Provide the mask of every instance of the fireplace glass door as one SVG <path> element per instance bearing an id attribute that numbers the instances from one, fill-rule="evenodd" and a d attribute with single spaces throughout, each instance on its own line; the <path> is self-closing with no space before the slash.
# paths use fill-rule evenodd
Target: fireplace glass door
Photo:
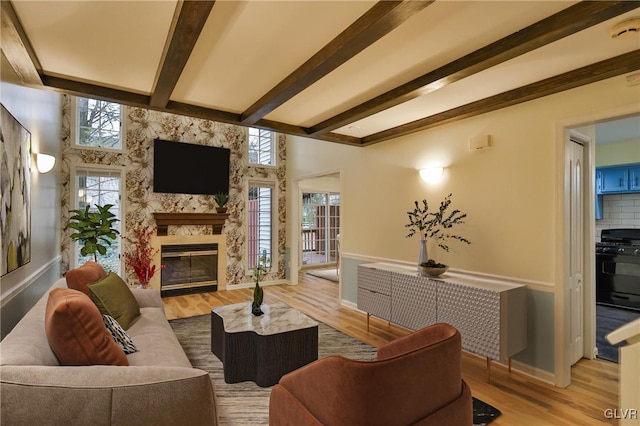
<path id="1" fill-rule="evenodd" d="M 218 249 L 217 244 L 191 244 L 189 245 L 163 245 L 161 249 L 161 255 L 163 267 L 161 274 L 161 291 L 187 289 L 208 286 L 217 286 L 217 279 Z"/>

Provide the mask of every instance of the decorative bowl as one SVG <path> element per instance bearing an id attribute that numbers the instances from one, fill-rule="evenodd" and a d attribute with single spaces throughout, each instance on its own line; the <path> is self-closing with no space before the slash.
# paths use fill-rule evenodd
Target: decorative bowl
<path id="1" fill-rule="evenodd" d="M 421 276 L 437 277 L 445 273 L 449 268 L 448 266 L 438 267 L 434 267 L 418 266 L 418 269 Z"/>

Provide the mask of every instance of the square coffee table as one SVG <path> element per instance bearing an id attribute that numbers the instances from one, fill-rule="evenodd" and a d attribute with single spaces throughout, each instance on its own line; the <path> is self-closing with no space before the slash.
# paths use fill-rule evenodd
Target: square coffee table
<path id="1" fill-rule="evenodd" d="M 255 317 L 251 312 L 251 302 L 213 308 L 211 312 L 211 350 L 223 363 L 224 377 L 226 383 L 236 383 L 250 380 L 262 387 L 274 386 L 283 375 L 318 359 L 318 324 L 306 315 L 283 303 L 265 304 L 261 305 L 264 315 Z"/>

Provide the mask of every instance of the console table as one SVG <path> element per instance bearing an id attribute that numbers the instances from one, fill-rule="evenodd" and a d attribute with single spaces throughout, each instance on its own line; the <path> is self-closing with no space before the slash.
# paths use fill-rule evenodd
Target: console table
<path id="1" fill-rule="evenodd" d="M 510 372 L 512 356 L 526 348 L 527 336 L 526 286 L 522 285 L 452 273 L 447 273 L 437 278 L 420 276 L 415 267 L 387 263 L 374 263 L 358 265 L 358 290 L 357 301 L 358 309 L 367 312 L 367 329 L 369 325 L 370 314 L 410 329 L 415 330 L 439 322 L 449 323 L 458 329 L 462 338 L 462 349 L 487 358 L 488 379 L 490 380 L 491 360 L 507 360 Z"/>
<path id="2" fill-rule="evenodd" d="M 223 363 L 224 377 L 226 383 L 235 383 L 251 380 L 261 387 L 274 386 L 283 375 L 318 359 L 318 323 L 307 316 L 283 303 L 265 304 L 261 305 L 264 315 L 255 317 L 251 312 L 251 302 L 223 306 L 211 310 L 211 350 Z"/>

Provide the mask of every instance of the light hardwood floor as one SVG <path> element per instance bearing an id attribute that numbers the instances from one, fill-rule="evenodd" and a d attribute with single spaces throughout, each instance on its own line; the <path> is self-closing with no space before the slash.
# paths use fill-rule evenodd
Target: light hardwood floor
<path id="1" fill-rule="evenodd" d="M 474 396 L 500 409 L 503 414 L 491 424 L 496 426 L 513 425 L 584 425 L 617 424 L 617 420 L 607 420 L 604 415 L 605 409 L 617 408 L 618 365 L 610 362 L 601 360 L 582 360 L 572 368 L 572 385 L 565 389 L 559 388 L 517 372 L 509 373 L 505 367 L 493 363 L 491 371 L 491 383 L 487 383 L 486 359 L 463 352 L 463 376 L 471 388 Z M 366 314 L 340 305 L 338 299 L 338 284 L 302 273 L 298 285 L 264 286 L 265 303 L 283 302 L 363 342 L 376 347 L 411 332 L 403 328 L 372 317 L 370 331 L 366 330 Z M 253 298 L 251 289 L 241 289 L 163 298 L 168 319 L 180 318 L 210 313 L 212 307 L 249 301 Z"/>

